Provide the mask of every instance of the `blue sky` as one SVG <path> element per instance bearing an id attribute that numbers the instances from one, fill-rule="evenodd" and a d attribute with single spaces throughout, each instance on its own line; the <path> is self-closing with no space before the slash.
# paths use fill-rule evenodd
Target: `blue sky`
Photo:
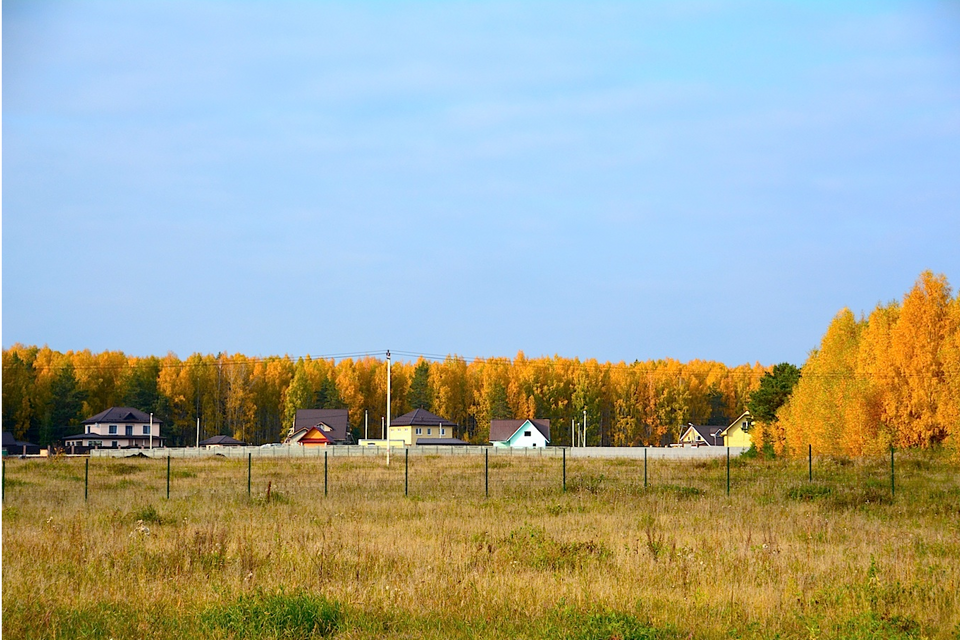
<path id="1" fill-rule="evenodd" d="M 135 355 L 204 352 L 315 355 L 383 349 L 472 356 L 552 355 L 625 361 L 665 358 L 800 364 L 844 305 L 859 313 L 903 294 L 925 268 L 960 282 L 960 8 L 956 3 L 703 2 L 493 3 L 465 2 L 8 2 L 3 3 L 2 343 L 48 344 L 54 349 L 119 349 Z"/>

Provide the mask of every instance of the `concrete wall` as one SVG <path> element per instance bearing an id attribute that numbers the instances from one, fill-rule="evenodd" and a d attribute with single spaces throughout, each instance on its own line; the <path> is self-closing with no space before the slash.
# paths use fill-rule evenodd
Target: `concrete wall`
<path id="1" fill-rule="evenodd" d="M 215 449 L 175 448 L 163 448 L 127 450 L 91 450 L 91 457 L 123 457 L 140 454 L 150 457 L 163 458 L 167 457 L 182 458 L 211 457 L 217 455 L 234 458 L 293 458 L 322 457 L 326 454 L 332 457 L 373 457 L 386 455 L 386 446 L 341 446 L 315 447 L 287 446 L 265 447 L 222 447 Z M 566 457 L 581 458 L 625 458 L 642 459 L 646 453 L 647 459 L 707 459 L 727 456 L 727 447 L 673 448 L 651 447 L 579 447 L 566 449 Z M 411 456 L 424 455 L 445 455 L 482 456 L 487 450 L 490 456 L 523 456 L 562 457 L 564 448 L 560 447 L 525 448 L 468 446 L 432 446 L 423 444 L 413 447 L 391 446 L 394 455 L 407 450 Z M 731 457 L 738 456 L 748 448 L 745 447 L 729 447 Z"/>

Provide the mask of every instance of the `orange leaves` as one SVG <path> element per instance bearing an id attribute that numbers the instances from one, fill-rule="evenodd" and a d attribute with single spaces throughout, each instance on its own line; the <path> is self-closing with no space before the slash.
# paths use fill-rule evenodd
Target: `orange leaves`
<path id="1" fill-rule="evenodd" d="M 788 449 L 796 453 L 805 450 L 807 444 L 824 453 L 863 455 L 885 450 L 892 445 L 901 447 L 926 446 L 944 441 L 951 434 L 957 435 L 960 416 L 960 312 L 945 277 L 925 271 L 901 302 L 878 306 L 867 319 L 857 321 L 849 310 L 842 311 L 829 326 L 819 349 L 813 351 L 803 369 L 803 376 L 788 403 L 779 414 Z"/>

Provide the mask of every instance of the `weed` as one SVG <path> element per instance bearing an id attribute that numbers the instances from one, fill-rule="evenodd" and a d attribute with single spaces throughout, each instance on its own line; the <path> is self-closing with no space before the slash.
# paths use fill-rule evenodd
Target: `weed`
<path id="1" fill-rule="evenodd" d="M 804 483 L 790 488 L 786 493 L 787 498 L 798 501 L 812 501 L 824 498 L 830 496 L 833 492 L 832 487 L 821 484 Z"/>
<path id="2" fill-rule="evenodd" d="M 319 596 L 300 591 L 288 595 L 282 592 L 268 593 L 259 591 L 243 595 L 232 602 L 209 607 L 201 614 L 201 624 L 207 631 L 219 631 L 238 638 L 275 638 L 287 640 L 296 640 L 328 636 L 339 630 L 343 620 L 343 615 L 340 605 Z"/>

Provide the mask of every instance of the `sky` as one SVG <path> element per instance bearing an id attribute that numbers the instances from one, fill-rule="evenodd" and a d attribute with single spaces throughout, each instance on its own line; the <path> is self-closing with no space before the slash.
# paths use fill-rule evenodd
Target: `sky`
<path id="1" fill-rule="evenodd" d="M 2 13 L 2 341 L 70 350 L 121 350 L 133 355 L 237 353 L 253 356 L 395 351 L 472 356 L 556 355 L 615 362 L 664 358 L 801 364 L 844 306 L 859 314 L 902 296 L 927 268 L 960 286 L 960 5 L 956 2 L 427 2 L 5 1 Z"/>

